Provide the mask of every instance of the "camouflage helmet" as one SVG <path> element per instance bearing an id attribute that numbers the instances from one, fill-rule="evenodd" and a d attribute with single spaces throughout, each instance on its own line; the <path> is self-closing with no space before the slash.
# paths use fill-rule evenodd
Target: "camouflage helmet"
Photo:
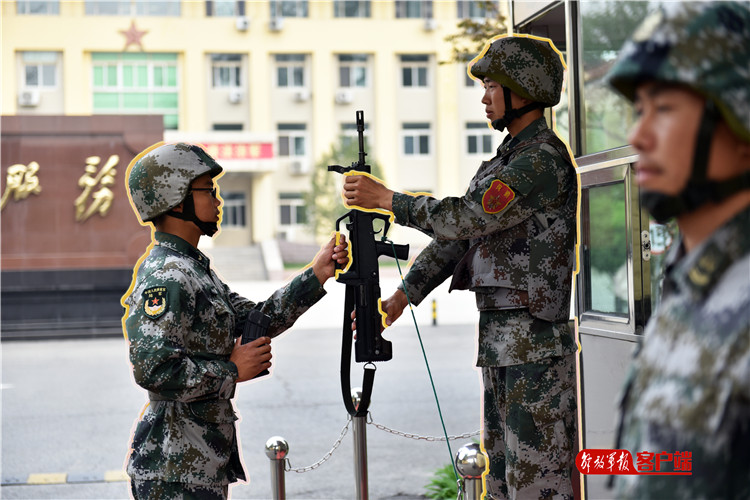
<path id="1" fill-rule="evenodd" d="M 128 186 L 133 204 L 144 223 L 150 221 L 179 205 L 187 196 L 191 183 L 200 176 L 207 174 L 215 177 L 222 172 L 222 167 L 199 146 L 185 143 L 175 143 L 173 144 L 162 144 L 147 150 L 137 157 L 128 177 Z"/>
<path id="2" fill-rule="evenodd" d="M 564 72 L 563 58 L 549 39 L 524 35 L 512 35 L 498 38 L 486 45 L 480 56 L 470 64 L 470 75 L 480 79 L 487 77 L 508 88 L 518 95 L 548 107 L 558 105 L 561 96 Z"/>
<path id="3" fill-rule="evenodd" d="M 623 48 L 620 56 L 608 75 L 609 83 L 626 98 L 633 102 L 637 85 L 649 80 L 683 85 L 697 92 L 714 103 L 732 131 L 743 140 L 750 142 L 750 8 L 744 2 L 680 2 L 666 4 L 645 19 L 632 38 Z"/>

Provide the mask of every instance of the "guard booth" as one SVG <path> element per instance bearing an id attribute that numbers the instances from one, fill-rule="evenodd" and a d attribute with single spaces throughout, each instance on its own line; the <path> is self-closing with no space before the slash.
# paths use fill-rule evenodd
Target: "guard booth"
<path id="1" fill-rule="evenodd" d="M 618 396 L 635 347 L 658 300 L 663 273 L 664 252 L 675 237 L 675 228 L 655 224 L 639 203 L 639 191 L 634 175 L 635 152 L 628 144 L 627 135 L 636 118 L 632 106 L 609 88 L 604 79 L 623 45 L 643 19 L 657 6 L 658 2 L 575 1 L 533 2 L 524 0 L 508 2 L 512 31 L 550 38 L 563 54 L 567 64 L 566 84 L 562 101 L 555 109 L 555 129 L 569 144 L 577 162 L 581 190 L 579 233 L 579 267 L 573 300 L 581 349 L 578 368 L 579 384 L 579 440 L 581 448 L 610 449 L 615 447 Z M 588 475 L 583 477 L 582 497 L 589 499 L 613 498 L 614 492 L 606 486 L 609 475 Z"/>

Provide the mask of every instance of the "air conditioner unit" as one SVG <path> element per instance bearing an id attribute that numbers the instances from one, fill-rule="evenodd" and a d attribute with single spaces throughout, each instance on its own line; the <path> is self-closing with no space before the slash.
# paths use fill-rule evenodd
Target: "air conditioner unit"
<path id="1" fill-rule="evenodd" d="M 297 90 L 294 94 L 294 97 L 295 101 L 300 102 L 304 102 L 310 99 L 311 95 L 311 93 L 309 89 L 299 89 L 301 90 Z"/>
<path id="2" fill-rule="evenodd" d="M 240 89 L 231 89 L 228 93 L 228 99 L 229 103 L 233 104 L 237 104 L 241 102 L 242 100 L 242 93 Z"/>
<path id="3" fill-rule="evenodd" d="M 308 166 L 306 162 L 299 160 L 295 160 L 297 161 L 292 161 L 289 165 L 289 171 L 291 175 L 302 175 L 308 173 Z"/>
<path id="4" fill-rule="evenodd" d="M 424 29 L 427 31 L 433 31 L 437 29 L 438 25 L 437 20 L 433 18 L 425 18 L 424 23 Z"/>
<path id="5" fill-rule="evenodd" d="M 27 89 L 19 92 L 18 99 L 18 104 L 23 107 L 35 107 L 39 105 L 40 101 L 40 91 L 33 89 Z"/>
<path id="6" fill-rule="evenodd" d="M 248 17 L 244 16 L 240 16 L 236 18 L 236 29 L 239 31 L 247 31 L 249 28 L 249 24 L 250 22 Z"/>
<path id="7" fill-rule="evenodd" d="M 275 31 L 277 32 L 282 30 L 283 28 L 284 22 L 284 18 L 282 17 L 274 17 L 270 19 L 269 24 L 269 28 L 271 31 Z"/>
<path id="8" fill-rule="evenodd" d="M 335 95 L 335 102 L 338 104 L 350 104 L 353 100 L 353 91 L 346 89 L 348 90 L 338 90 Z"/>

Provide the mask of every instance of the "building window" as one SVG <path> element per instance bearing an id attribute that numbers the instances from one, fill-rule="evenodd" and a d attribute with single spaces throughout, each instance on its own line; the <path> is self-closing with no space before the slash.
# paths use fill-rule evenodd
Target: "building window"
<path id="1" fill-rule="evenodd" d="M 136 16 L 180 16 L 180 1 L 136 0 L 85 0 L 85 15 Z"/>
<path id="2" fill-rule="evenodd" d="M 432 8 L 433 4 L 432 0 L 396 0 L 395 4 L 396 10 L 396 18 L 432 18 Z"/>
<path id="3" fill-rule="evenodd" d="M 57 87 L 58 78 L 57 73 L 58 53 L 54 52 L 23 52 L 22 56 L 22 60 L 24 75 L 24 84 L 25 88 L 49 89 Z"/>
<path id="4" fill-rule="evenodd" d="M 59 0 L 41 1 L 17 0 L 16 3 L 16 13 L 20 15 L 59 15 Z"/>
<path id="5" fill-rule="evenodd" d="M 271 0 L 270 5 L 272 18 L 277 17 L 297 17 L 308 18 L 308 0 Z"/>
<path id="6" fill-rule="evenodd" d="M 401 55 L 402 83 L 402 87 L 428 87 L 428 70 L 429 56 L 425 55 Z"/>
<path id="7" fill-rule="evenodd" d="M 368 56 L 365 54 L 343 54 L 338 56 L 339 60 L 339 86 L 344 88 L 353 87 L 367 87 L 367 64 Z"/>
<path id="8" fill-rule="evenodd" d="M 371 17 L 371 0 L 334 0 L 334 17 L 341 18 L 367 18 Z"/>
<path id="9" fill-rule="evenodd" d="M 457 0 L 457 16 L 459 19 L 470 18 L 479 19 L 496 16 L 499 11 L 499 4 L 497 0 L 492 1 L 491 3 L 486 0 Z"/>
<path id="10" fill-rule="evenodd" d="M 157 54 L 129 53 L 93 53 L 92 57 L 93 67 L 93 108 L 95 114 L 161 114 L 164 118 L 165 129 L 176 129 L 178 125 L 178 107 L 179 88 L 177 64 L 177 55 L 168 53 Z"/>
<path id="11" fill-rule="evenodd" d="M 296 157 L 304 157 L 306 154 L 306 147 L 307 137 L 306 124 L 292 123 L 279 123 L 277 127 L 278 133 L 278 156 L 291 158 Z"/>
<path id="12" fill-rule="evenodd" d="M 212 130 L 217 131 L 241 131 L 245 128 L 242 123 L 214 123 L 212 126 Z"/>
<path id="13" fill-rule="evenodd" d="M 466 123 L 466 132 L 467 144 L 466 153 L 469 155 L 482 155 L 492 153 L 493 149 L 492 132 L 488 127 L 486 123 L 476 122 Z"/>
<path id="14" fill-rule="evenodd" d="M 275 54 L 276 65 L 277 87 L 305 87 L 305 54 Z"/>
<path id="15" fill-rule="evenodd" d="M 425 156 L 430 154 L 430 123 L 404 123 L 402 128 L 403 146 L 403 154 L 409 156 Z"/>
<path id="16" fill-rule="evenodd" d="M 229 227 L 242 228 L 246 227 L 246 196 L 244 192 L 228 192 L 220 194 L 223 201 L 222 210 L 222 227 Z"/>
<path id="17" fill-rule="evenodd" d="M 304 225 L 307 221 L 307 213 L 302 194 L 300 193 L 279 193 L 279 204 L 280 212 L 279 225 L 286 229 L 292 226 Z"/>
<path id="18" fill-rule="evenodd" d="M 212 66 L 212 88 L 242 88 L 241 72 L 242 64 L 242 56 L 238 54 L 214 54 L 211 56 Z"/>
<path id="19" fill-rule="evenodd" d="M 220 17 L 245 16 L 245 0 L 208 0 L 205 2 L 206 6 L 206 16 L 211 17 Z"/>

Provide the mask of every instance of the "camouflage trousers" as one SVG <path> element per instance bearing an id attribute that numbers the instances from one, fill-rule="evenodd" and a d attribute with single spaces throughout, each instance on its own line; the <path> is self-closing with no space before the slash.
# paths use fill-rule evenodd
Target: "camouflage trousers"
<path id="1" fill-rule="evenodd" d="M 226 500 L 228 497 L 228 485 L 205 485 L 162 481 L 156 480 L 141 480 L 131 479 L 131 494 L 135 500 Z"/>
<path id="2" fill-rule="evenodd" d="M 576 398 L 575 353 L 566 356 L 546 359 L 539 362 L 503 367 L 482 367 L 484 393 L 483 410 L 484 415 L 483 446 L 489 457 L 490 467 L 485 484 L 488 499 L 573 499 L 573 493 L 571 477 L 574 458 L 576 431 Z"/>

